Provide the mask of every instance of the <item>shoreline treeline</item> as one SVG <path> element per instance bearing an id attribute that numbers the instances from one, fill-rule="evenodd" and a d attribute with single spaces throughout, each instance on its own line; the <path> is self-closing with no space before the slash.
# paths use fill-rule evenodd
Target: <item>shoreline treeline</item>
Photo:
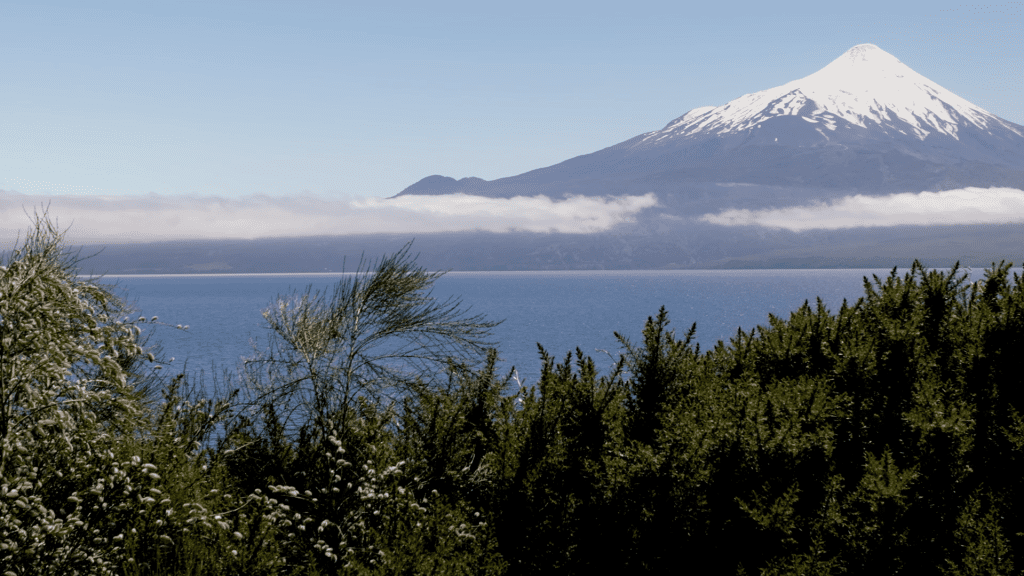
<path id="1" fill-rule="evenodd" d="M 1024 421 L 1018 359 L 1024 343 L 1024 286 L 1007 264 L 995 265 L 975 284 L 961 270 L 931 271 L 916 263 L 907 274 L 865 280 L 865 296 L 832 314 L 818 301 L 706 351 L 670 330 L 666 310 L 648 320 L 640 343 L 625 340 L 616 369 L 603 376 L 579 350 L 558 361 L 541 348 L 542 375 L 534 387 L 497 373 L 488 337 L 494 322 L 465 314 L 459 301 L 436 302 L 429 294 L 433 279 L 405 250 L 360 268 L 331 294 L 306 292 L 279 299 L 265 313 L 271 346 L 219 385 L 227 393 L 208 398 L 200 378 L 162 372 L 157 351 L 138 341 L 140 319 L 104 286 L 78 277 L 78 259 L 44 214 L 20 245 L 3 259 L 0 274 L 0 572 L 7 574 L 488 574 L 589 573 L 595 570 L 717 574 L 1013 573 L 1024 542 Z"/>

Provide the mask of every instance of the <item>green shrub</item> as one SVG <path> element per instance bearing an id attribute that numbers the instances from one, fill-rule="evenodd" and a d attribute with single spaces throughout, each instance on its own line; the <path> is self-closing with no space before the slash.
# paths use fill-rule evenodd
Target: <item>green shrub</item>
<path id="1" fill-rule="evenodd" d="M 458 301 L 435 302 L 428 291 L 437 275 L 415 266 L 404 250 L 341 282 L 332 296 L 307 292 L 279 301 L 266 313 L 271 345 L 240 371 L 242 393 L 213 398 L 200 379 L 157 372 L 130 309 L 105 286 L 77 277 L 76 258 L 44 215 L 0 267 L 0 567 L 5 574 L 503 574 L 621 572 L 668 574 L 697 568 L 703 574 L 1012 573 L 1023 539 L 1024 396 L 1017 361 L 1024 339 L 1024 286 L 1007 264 L 995 265 L 975 284 L 960 270 L 931 271 L 916 263 L 907 274 L 865 280 L 865 296 L 830 313 L 819 300 L 704 352 L 692 343 L 696 327 L 677 340 L 664 309 L 647 321 L 639 344 L 619 337 L 624 349 L 612 373 L 601 375 L 579 349 L 558 363 L 541 348 L 542 376 L 532 387 L 496 374 L 497 353 L 482 340 L 495 323 L 464 315 Z"/>

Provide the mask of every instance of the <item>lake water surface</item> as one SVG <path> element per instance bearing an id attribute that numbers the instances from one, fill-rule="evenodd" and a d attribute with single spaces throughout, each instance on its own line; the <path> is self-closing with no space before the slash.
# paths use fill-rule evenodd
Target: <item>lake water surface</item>
<path id="1" fill-rule="evenodd" d="M 435 298 L 460 297 L 473 314 L 482 313 L 490 319 L 505 321 L 493 331 L 505 371 L 514 365 L 525 384 L 535 383 L 540 371 L 537 342 L 558 359 L 578 347 L 594 359 L 604 369 L 613 362 L 602 350 L 614 355 L 621 349 L 613 334 L 617 331 L 637 343 L 645 320 L 665 305 L 677 335 L 682 337 L 693 322 L 697 323 L 696 339 L 704 350 L 736 335 L 738 327 L 747 330 L 767 322 L 769 313 L 785 317 L 807 300 L 821 298 L 830 310 L 837 311 L 844 299 L 853 302 L 864 293 L 863 277 L 886 277 L 890 270 L 732 270 L 716 271 L 450 272 L 435 283 Z M 175 357 L 170 369 L 188 369 L 220 372 L 235 367 L 240 357 L 249 355 L 266 340 L 261 313 L 279 295 L 286 295 L 310 285 L 318 289 L 329 289 L 341 278 L 341 274 L 271 275 L 211 275 L 107 276 L 103 281 L 123 288 L 143 316 L 158 316 L 161 322 L 191 326 L 185 332 L 162 326 L 142 325 L 154 333 L 150 343 L 162 343 L 166 357 Z M 973 271 L 974 280 L 981 277 L 982 270 Z"/>

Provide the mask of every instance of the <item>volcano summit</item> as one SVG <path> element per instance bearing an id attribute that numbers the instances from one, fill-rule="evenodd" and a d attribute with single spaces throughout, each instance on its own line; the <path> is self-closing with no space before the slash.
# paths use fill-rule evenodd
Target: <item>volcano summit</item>
<path id="1" fill-rule="evenodd" d="M 467 194 L 492 197 L 545 195 L 551 197 L 657 194 L 664 207 L 677 214 L 693 214 L 729 207 L 757 207 L 835 198 L 851 194 L 871 195 L 994 186 L 1024 189 L 1024 127 L 999 118 L 920 75 L 892 55 L 871 44 L 859 44 L 814 74 L 770 89 L 741 96 L 721 106 L 696 108 L 668 123 L 665 128 L 640 135 L 611 147 L 519 175 L 490 181 L 474 178 L 458 180 L 441 176 L 430 176 L 403 190 L 399 195 Z"/>

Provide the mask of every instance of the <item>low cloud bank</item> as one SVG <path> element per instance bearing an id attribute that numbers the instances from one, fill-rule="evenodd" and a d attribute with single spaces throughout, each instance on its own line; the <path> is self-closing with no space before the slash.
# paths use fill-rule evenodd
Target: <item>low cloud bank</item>
<path id="1" fill-rule="evenodd" d="M 25 231 L 30 221 L 25 215 L 49 204 L 49 215 L 68 231 L 69 240 L 76 243 L 142 242 L 181 239 L 243 239 L 373 233 L 424 233 L 478 230 L 498 232 L 519 231 L 582 234 L 607 230 L 620 223 L 632 222 L 636 213 L 659 204 L 654 194 L 607 198 L 581 197 L 553 200 L 543 196 L 496 199 L 461 194 L 440 196 L 405 196 L 391 199 L 329 200 L 311 197 L 278 198 L 255 196 L 233 199 L 149 195 L 143 196 L 36 196 L 0 191 L 0 240 L 9 241 Z"/>
<path id="2" fill-rule="evenodd" d="M 729 226 L 754 225 L 798 231 L 817 229 L 840 229 L 860 227 L 885 227 L 903 225 L 998 224 L 1024 222 L 1024 191 L 1010 188 L 969 188 L 937 192 L 904 193 L 885 196 L 848 196 L 830 203 L 817 203 L 813 205 L 751 211 L 732 209 L 716 214 L 706 214 L 699 219 L 711 223 Z"/>

